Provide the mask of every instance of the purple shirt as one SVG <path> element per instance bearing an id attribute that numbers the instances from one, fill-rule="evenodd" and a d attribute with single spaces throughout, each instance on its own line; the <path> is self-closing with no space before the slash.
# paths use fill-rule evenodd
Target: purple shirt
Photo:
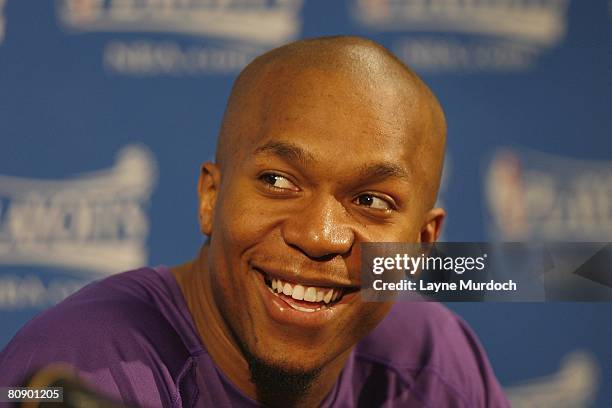
<path id="1" fill-rule="evenodd" d="M 208 407 L 257 406 L 256 402 L 239 391 L 223 374 L 209 355 L 200 340 L 178 284 L 167 267 L 140 269 L 116 275 L 88 285 L 56 306 L 42 313 L 26 324 L 0 354 L 0 386 L 20 385 L 31 372 L 51 362 L 59 361 L 68 362 L 79 370 L 83 379 L 100 392 L 120 401 L 145 407 Z M 343 407 L 366 406 L 463 407 L 505 407 L 509 405 L 495 377 L 485 354 L 474 334 L 463 321 L 440 304 L 421 302 L 400 302 L 395 304 L 387 317 L 355 347 L 330 394 L 326 397 L 323 406 Z"/>

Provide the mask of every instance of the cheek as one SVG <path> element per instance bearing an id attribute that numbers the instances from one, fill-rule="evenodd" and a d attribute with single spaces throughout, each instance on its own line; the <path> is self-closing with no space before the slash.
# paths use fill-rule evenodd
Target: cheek
<path id="1" fill-rule="evenodd" d="M 396 216 L 391 224 L 387 225 L 378 225 L 370 227 L 371 232 L 370 239 L 371 242 L 416 242 L 419 240 L 421 228 L 426 212 L 416 203 L 414 203 Z"/>
<path id="2" fill-rule="evenodd" d="M 216 304 L 222 305 L 221 312 L 234 331 L 241 333 L 245 333 L 249 331 L 250 322 L 254 320 L 250 314 L 255 310 L 254 292 L 250 286 L 249 272 L 247 263 L 249 250 L 264 240 L 270 229 L 271 224 L 269 215 L 262 211 L 262 206 L 254 194 L 250 194 L 248 185 L 233 183 L 233 185 L 227 185 L 219 195 L 215 206 L 214 219 L 211 241 L 211 269 L 215 273 L 211 276 Z M 250 339 L 253 334 L 244 335 Z"/>
<path id="3" fill-rule="evenodd" d="M 399 220 L 392 225 L 380 225 L 368 226 L 367 231 L 367 237 L 364 241 L 371 242 L 416 242 L 419 236 L 420 229 L 415 221 L 411 221 L 411 217 L 406 217 Z"/>
<path id="4" fill-rule="evenodd" d="M 272 210 L 270 204 L 254 193 L 253 187 L 245 183 L 236 182 L 228 186 L 219 197 L 216 206 L 213 233 L 223 240 L 226 245 L 242 248 L 252 245 L 262 239 L 271 228 L 275 225 L 277 217 Z"/>

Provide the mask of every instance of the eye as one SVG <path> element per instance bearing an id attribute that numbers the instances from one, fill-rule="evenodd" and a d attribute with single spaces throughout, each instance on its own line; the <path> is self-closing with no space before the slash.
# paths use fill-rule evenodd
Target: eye
<path id="1" fill-rule="evenodd" d="M 270 187 L 276 189 L 296 191 L 299 191 L 299 188 L 285 177 L 278 174 L 272 173 L 263 173 L 259 178 L 266 184 Z"/>
<path id="2" fill-rule="evenodd" d="M 393 209 L 393 205 L 388 202 L 388 201 L 374 195 L 370 194 L 362 194 L 356 198 L 354 202 L 355 202 L 359 205 L 378 210 L 382 210 L 387 211 Z"/>

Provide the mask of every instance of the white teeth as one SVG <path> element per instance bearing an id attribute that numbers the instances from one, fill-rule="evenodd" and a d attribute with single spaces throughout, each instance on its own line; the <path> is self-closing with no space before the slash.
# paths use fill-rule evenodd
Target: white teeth
<path id="1" fill-rule="evenodd" d="M 293 289 L 292 295 L 291 295 L 293 299 L 299 300 L 303 300 L 304 296 L 304 288 L 303 286 L 298 284 Z"/>
<path id="2" fill-rule="evenodd" d="M 308 287 L 305 292 L 303 300 L 304 299 L 305 301 L 314 302 L 315 302 L 317 297 L 317 290 L 313 287 Z"/>
<path id="3" fill-rule="evenodd" d="M 276 293 L 283 294 L 297 300 L 302 300 L 315 303 L 324 302 L 328 304 L 339 299 L 341 296 L 341 290 L 329 288 L 306 287 L 299 284 L 293 285 L 289 283 L 281 281 L 280 279 L 271 279 L 270 290 Z M 296 306 L 295 308 L 298 310 L 310 312 L 315 311 L 320 309 L 310 309 L 300 308 Z"/>

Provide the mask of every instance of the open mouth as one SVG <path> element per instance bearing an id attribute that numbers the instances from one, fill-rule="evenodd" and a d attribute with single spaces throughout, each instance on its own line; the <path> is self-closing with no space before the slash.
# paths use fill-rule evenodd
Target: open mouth
<path id="1" fill-rule="evenodd" d="M 281 299 L 292 308 L 302 312 L 311 313 L 330 308 L 341 301 L 345 294 L 355 290 L 348 288 L 342 288 L 324 287 L 305 285 L 293 282 L 284 281 L 278 278 L 274 278 L 269 276 L 264 273 L 264 281 L 269 291 Z"/>

